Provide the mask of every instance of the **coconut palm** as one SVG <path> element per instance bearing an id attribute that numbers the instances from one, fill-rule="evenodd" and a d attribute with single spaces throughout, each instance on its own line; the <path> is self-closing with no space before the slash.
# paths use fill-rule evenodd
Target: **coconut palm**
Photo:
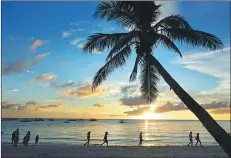
<path id="1" fill-rule="evenodd" d="M 231 156 L 231 138 L 227 133 L 209 114 L 206 110 L 202 107 L 177 83 L 164 68 L 155 57 L 153 53 L 155 49 L 158 45 L 166 46 L 169 50 L 176 53 L 182 57 L 182 55 L 180 51 L 174 43 L 176 41 L 186 44 L 203 47 L 213 50 L 217 50 L 223 47 L 222 41 L 214 35 L 201 31 L 193 29 L 187 21 L 181 15 L 171 15 L 161 20 L 157 20 L 160 15 L 160 9 L 161 5 L 156 5 L 155 2 L 125 2 L 119 1 L 111 2 L 101 2 L 97 7 L 93 16 L 108 21 L 115 21 L 123 27 L 128 28 L 129 32 L 123 33 L 114 33 L 110 34 L 98 33 L 89 36 L 87 41 L 83 48 L 84 53 L 92 53 L 97 50 L 103 51 L 110 48 L 109 54 L 107 56 L 105 65 L 95 74 L 92 85 L 93 90 L 105 80 L 112 71 L 124 65 L 132 53 L 131 47 L 135 49 L 136 57 L 134 67 L 130 76 L 130 83 L 136 79 L 138 68 L 140 68 L 140 81 L 141 85 L 140 90 L 144 99 L 145 99 L 150 103 L 156 99 L 158 91 L 157 84 L 160 76 L 162 76 L 169 86 L 182 101 L 196 116 L 207 130 L 220 145 L 229 156 Z"/>

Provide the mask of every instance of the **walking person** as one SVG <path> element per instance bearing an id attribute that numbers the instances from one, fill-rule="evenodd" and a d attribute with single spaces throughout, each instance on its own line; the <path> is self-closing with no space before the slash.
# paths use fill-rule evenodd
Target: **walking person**
<path id="1" fill-rule="evenodd" d="M 106 130 L 104 137 L 103 141 L 105 141 L 100 145 L 102 146 L 105 142 L 107 145 L 108 148 L 108 142 L 107 135 L 108 137 L 108 132 Z"/>
<path id="2" fill-rule="evenodd" d="M 15 131 L 12 132 L 11 142 L 12 146 L 14 145 L 15 137 Z"/>
<path id="3" fill-rule="evenodd" d="M 90 140 L 90 136 L 91 132 L 90 130 L 87 134 L 87 142 L 83 145 L 86 146 L 86 144 L 88 148 L 89 146 Z"/>
<path id="4" fill-rule="evenodd" d="M 25 135 L 23 139 L 23 144 L 24 146 L 28 146 L 28 139 Z"/>
<path id="5" fill-rule="evenodd" d="M 193 145 L 193 141 L 192 132 L 190 132 L 189 135 L 189 141 L 190 141 L 188 145 L 189 147 L 190 143 L 192 147 Z"/>
<path id="6" fill-rule="evenodd" d="M 142 136 L 142 132 L 140 132 L 139 138 L 139 142 L 138 146 L 142 146 L 143 139 Z"/>
<path id="7" fill-rule="evenodd" d="M 30 137 L 31 135 L 29 130 L 26 135 L 26 138 L 27 142 L 26 140 L 27 146 L 30 139 Z"/>
<path id="8" fill-rule="evenodd" d="M 14 146 L 17 146 L 19 140 L 19 136 L 20 132 L 19 134 L 19 129 L 18 129 L 12 133 L 14 133 Z"/>
<path id="9" fill-rule="evenodd" d="M 196 138 L 195 136 L 196 141 L 197 141 L 195 146 L 197 146 L 197 145 L 199 141 L 201 148 L 202 146 L 199 136 L 199 134 L 198 132 Z"/>
<path id="10" fill-rule="evenodd" d="M 35 145 L 37 145 L 39 139 L 39 135 L 37 135 L 35 139 Z"/>

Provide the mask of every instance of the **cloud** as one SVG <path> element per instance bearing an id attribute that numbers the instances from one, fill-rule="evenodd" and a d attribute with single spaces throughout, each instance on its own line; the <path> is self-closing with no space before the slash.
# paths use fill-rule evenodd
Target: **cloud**
<path id="1" fill-rule="evenodd" d="M 34 71 L 27 70 L 26 72 L 29 73 L 34 74 Z"/>
<path id="2" fill-rule="evenodd" d="M 93 107 L 104 107 L 104 105 L 102 104 L 94 104 Z"/>
<path id="3" fill-rule="evenodd" d="M 168 16 L 173 15 L 179 14 L 179 8 L 177 6 L 176 2 L 172 1 L 156 1 L 156 4 L 160 5 L 158 4 L 162 5 L 160 8 L 161 14 L 157 21 L 162 19 Z"/>
<path id="4" fill-rule="evenodd" d="M 202 99 L 206 97 L 206 98 L 222 100 L 227 101 L 225 100 L 230 100 L 230 47 L 226 47 L 221 52 L 220 50 L 214 51 L 199 52 L 189 53 L 185 53 L 182 58 L 178 58 L 172 61 L 172 65 L 173 64 L 179 65 L 187 69 L 193 70 L 203 74 L 211 76 L 216 78 L 219 79 L 219 83 L 220 85 L 209 90 L 204 90 L 200 92 L 196 93 L 194 97 L 197 99 Z"/>
<path id="5" fill-rule="evenodd" d="M 88 24 L 92 23 L 91 22 L 84 20 L 80 20 L 82 21 L 74 22 L 70 22 L 69 25 L 77 25 L 90 23 Z"/>
<path id="6" fill-rule="evenodd" d="M 144 113 L 150 111 L 150 107 L 148 106 L 144 106 L 146 107 L 139 107 L 131 111 L 127 111 L 123 113 L 127 115 L 130 116 L 143 115 Z"/>
<path id="7" fill-rule="evenodd" d="M 21 111 L 24 111 L 29 110 L 28 106 L 19 106 L 18 105 L 17 110 Z"/>
<path id="8" fill-rule="evenodd" d="M 207 52 L 203 52 L 185 53 L 183 56 L 183 58 L 176 58 L 178 59 L 171 62 L 174 64 L 180 65 L 183 66 L 185 68 L 192 70 L 218 78 L 222 80 L 226 80 L 230 79 L 230 47 L 226 47 L 228 48 L 225 48 L 221 51 L 219 50 Z"/>
<path id="9" fill-rule="evenodd" d="M 92 91 L 91 85 L 86 83 L 82 83 L 80 84 L 79 84 L 77 88 L 75 88 L 67 90 L 61 92 L 61 96 L 70 97 L 77 97 L 81 98 L 94 97 L 102 97 L 106 95 L 106 92 L 107 88 L 103 86 L 99 86 L 96 90 Z"/>
<path id="10" fill-rule="evenodd" d="M 8 89 L 8 91 L 15 92 L 19 91 L 17 90 L 19 89 Z"/>
<path id="11" fill-rule="evenodd" d="M 157 106 L 154 110 L 155 113 L 162 113 L 174 111 L 188 110 L 189 109 L 185 106 L 183 102 L 177 103 L 179 104 L 170 103 L 172 102 L 169 102 L 165 103 L 165 104 L 161 106 Z M 203 103 L 205 104 L 200 104 L 203 108 L 207 110 L 214 109 L 226 108 L 230 105 L 227 104 L 227 102 L 223 102 L 211 101 L 213 102 Z"/>
<path id="12" fill-rule="evenodd" d="M 57 67 L 63 67 L 68 66 L 73 63 L 69 61 L 63 61 L 59 63 L 58 62 Z"/>
<path id="13" fill-rule="evenodd" d="M 56 84 L 58 83 L 53 82 L 48 85 L 49 87 L 60 88 L 65 88 L 74 87 L 78 85 L 74 82 L 73 81 L 69 81 L 69 82 L 61 84 Z"/>
<path id="14" fill-rule="evenodd" d="M 37 75 L 34 79 L 33 77 L 32 82 L 39 82 L 51 80 L 57 77 L 56 76 L 56 75 L 49 73 L 44 73 L 46 74 Z"/>
<path id="15" fill-rule="evenodd" d="M 78 28 L 76 29 L 71 29 L 67 31 L 62 32 L 62 37 L 67 37 L 71 35 L 76 32 L 85 30 L 83 29 Z"/>
<path id="16" fill-rule="evenodd" d="M 16 103 L 9 103 L 5 101 L 1 102 L 1 108 L 4 109 L 14 109 L 21 105 L 22 104 Z"/>
<path id="17" fill-rule="evenodd" d="M 45 57 L 51 53 L 49 52 L 41 54 L 40 54 L 36 56 L 35 55 L 34 62 L 32 63 L 36 64 Z"/>
<path id="18" fill-rule="evenodd" d="M 230 106 L 226 103 L 228 102 L 223 102 L 211 101 L 213 102 L 209 102 L 207 103 L 201 104 L 202 107 L 206 109 L 211 109 L 226 108 Z"/>
<path id="19" fill-rule="evenodd" d="M 70 29 L 70 30 L 62 32 L 62 37 L 67 37 L 71 35 L 75 32 L 75 29 Z"/>
<path id="20" fill-rule="evenodd" d="M 33 51 L 34 51 L 39 47 L 47 43 L 49 41 L 47 40 L 35 40 L 33 44 L 30 46 L 30 50 Z"/>
<path id="21" fill-rule="evenodd" d="M 140 96 L 136 96 L 134 97 L 124 97 L 120 99 L 120 100 L 122 104 L 123 105 L 132 106 L 136 106 L 145 105 L 148 103 Z"/>
<path id="22" fill-rule="evenodd" d="M 18 61 L 12 62 L 6 65 L 7 66 L 2 69 L 2 75 L 8 75 L 24 73 L 25 72 L 30 73 L 34 73 L 33 71 L 29 71 L 28 68 L 33 65 L 38 63 L 40 61 L 45 57 L 51 53 L 49 52 L 46 53 L 37 55 L 38 56 L 35 56 L 33 60 L 25 61 Z"/>
<path id="23" fill-rule="evenodd" d="M 80 43 L 80 45 L 79 43 L 77 47 L 82 49 L 84 47 L 84 43 Z"/>
<path id="24" fill-rule="evenodd" d="M 37 106 L 35 107 L 35 111 L 38 111 L 42 109 L 48 109 L 59 108 L 63 106 L 65 106 L 65 105 L 61 103 L 56 103 L 58 104 L 53 104 L 43 105 Z"/>
<path id="25" fill-rule="evenodd" d="M 2 75 L 5 75 L 18 74 L 25 72 L 26 72 L 27 68 L 31 65 L 31 62 L 29 61 L 16 61 L 18 62 L 13 62 L 8 64 L 5 68 L 2 69 Z"/>
<path id="26" fill-rule="evenodd" d="M 127 115 L 121 114 L 113 114 L 115 115 L 110 115 L 108 116 L 112 117 L 125 116 Z"/>
<path id="27" fill-rule="evenodd" d="M 75 45 L 82 40 L 81 38 L 78 38 L 74 39 L 71 41 L 70 42 L 71 45 Z"/>
<path id="28" fill-rule="evenodd" d="M 156 107 L 154 111 L 156 113 L 163 113 L 173 111 L 187 110 L 188 109 L 182 102 L 176 105 L 173 104 L 175 103 L 168 102 L 164 104 L 164 105 Z"/>
<path id="29" fill-rule="evenodd" d="M 121 95 L 128 96 L 137 95 L 139 91 L 139 86 L 137 85 L 131 85 L 129 86 L 122 86 L 121 89 Z"/>
<path id="30" fill-rule="evenodd" d="M 38 102 L 34 100 L 30 100 L 25 104 L 28 105 L 37 105 L 38 103 Z"/>
<path id="31" fill-rule="evenodd" d="M 219 115 L 222 114 L 230 114 L 231 113 L 230 108 L 219 108 L 221 109 L 216 109 L 208 111 L 210 112 L 210 113 Z"/>

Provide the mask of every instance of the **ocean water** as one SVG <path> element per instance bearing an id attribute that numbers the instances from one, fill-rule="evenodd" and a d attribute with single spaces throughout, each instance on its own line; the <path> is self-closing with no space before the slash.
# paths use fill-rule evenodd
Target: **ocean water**
<path id="1" fill-rule="evenodd" d="M 218 145 L 211 135 L 209 134 L 199 121 L 180 121 L 146 120 L 125 120 L 124 119 L 125 123 L 119 123 L 119 120 L 103 120 L 91 121 L 87 120 L 81 121 L 70 121 L 70 123 L 64 123 L 65 120 L 60 120 L 59 119 L 52 121 L 46 120 L 42 121 L 22 122 L 19 120 L 6 120 L 2 121 L 2 132 L 1 136 L 3 144 L 11 142 L 11 135 L 13 131 L 18 127 L 20 131 L 19 144 L 22 144 L 22 138 L 26 135 L 27 131 L 31 131 L 31 139 L 29 144 L 33 144 L 35 139 L 36 135 L 39 134 L 39 144 L 43 145 L 58 144 L 66 144 L 83 145 L 86 141 L 86 133 L 91 130 L 91 140 L 90 145 L 97 145 L 101 143 L 104 136 L 105 131 L 109 131 L 108 141 L 109 139 L 109 145 L 128 146 L 137 146 L 139 139 L 139 132 L 143 132 L 143 140 L 144 138 L 143 146 L 154 146 L 175 145 L 179 145 L 183 146 L 188 144 L 188 135 L 191 130 L 194 137 L 198 133 L 200 133 L 200 138 L 203 145 Z M 230 132 L 230 121 L 217 121 L 227 132 Z"/>

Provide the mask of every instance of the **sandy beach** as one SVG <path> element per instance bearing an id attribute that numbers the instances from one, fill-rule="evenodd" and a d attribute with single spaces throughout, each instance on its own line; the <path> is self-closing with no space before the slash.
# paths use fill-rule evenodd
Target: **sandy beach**
<path id="1" fill-rule="evenodd" d="M 179 157 L 201 157 L 205 158 L 224 157 L 228 157 L 222 149 L 218 146 L 195 147 L 179 146 L 163 146 L 141 147 L 134 147 L 129 146 L 123 147 L 119 146 L 105 147 L 93 146 L 89 147 L 69 145 L 65 145 L 37 146 L 29 146 L 25 147 L 23 146 L 13 147 L 9 145 L 2 145 L 1 152 L 2 150 L 2 157 L 4 158 L 23 157 L 27 158 L 44 157 L 71 157 L 80 158 L 85 157 L 89 158 L 116 157 L 124 158 L 133 157 L 137 158 L 140 157 Z"/>

